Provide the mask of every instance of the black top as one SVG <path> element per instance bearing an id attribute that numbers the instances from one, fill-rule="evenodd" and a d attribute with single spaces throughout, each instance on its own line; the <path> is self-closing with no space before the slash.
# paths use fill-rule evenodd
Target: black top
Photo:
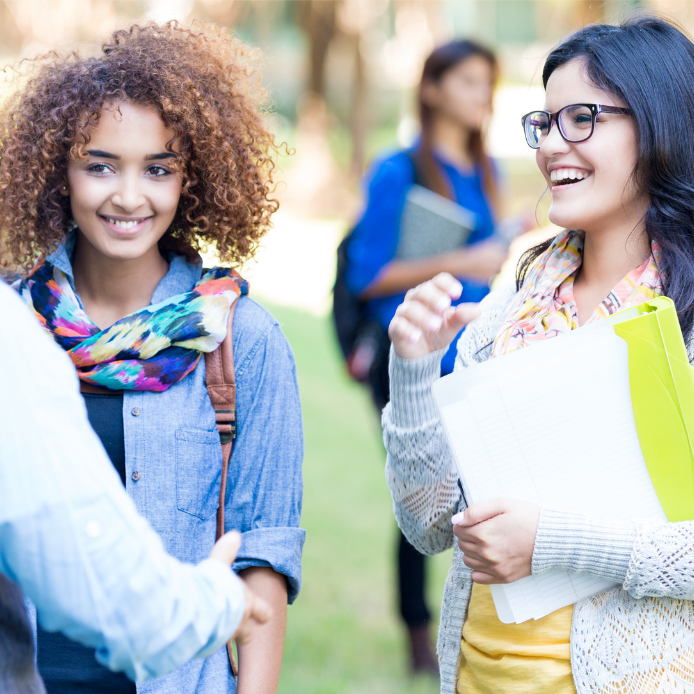
<path id="1" fill-rule="evenodd" d="M 72 641 L 60 633 L 46 632 L 38 626 L 38 666 L 45 683 L 48 694 L 72 694 L 78 691 L 93 694 L 136 694 L 136 686 L 124 674 L 112 672 L 98 663 L 95 658 L 94 650 Z M 125 456 L 122 393 L 108 394 L 83 394 L 90 423 L 100 439 L 110 459 L 125 486 Z"/>

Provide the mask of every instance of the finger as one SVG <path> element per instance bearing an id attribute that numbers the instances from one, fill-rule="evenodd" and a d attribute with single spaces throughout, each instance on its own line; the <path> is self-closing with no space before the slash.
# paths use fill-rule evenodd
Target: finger
<path id="1" fill-rule="evenodd" d="M 508 504 L 506 499 L 501 498 L 491 500 L 470 505 L 465 511 L 463 521 L 456 524 L 470 526 L 481 523 L 494 517 L 502 514 L 508 511 Z"/>
<path id="2" fill-rule="evenodd" d="M 260 624 L 264 624 L 268 622 L 272 616 L 273 612 L 269 604 L 263 599 L 256 596 L 250 617 Z"/>
<path id="3" fill-rule="evenodd" d="M 234 562 L 241 544 L 241 535 L 236 531 L 230 531 L 222 536 L 215 544 L 210 553 L 210 558 L 216 558 L 230 566 Z"/>
<path id="4" fill-rule="evenodd" d="M 443 272 L 445 273 L 440 273 L 434 277 L 432 281 L 437 287 L 443 291 L 452 299 L 456 299 L 461 296 L 463 289 L 462 283 L 450 274 Z"/>
<path id="5" fill-rule="evenodd" d="M 459 540 L 458 545 L 461 550 L 466 556 L 470 556 L 479 559 L 483 559 L 483 555 L 480 553 L 480 549 L 475 543 Z"/>
<path id="6" fill-rule="evenodd" d="M 422 336 L 422 331 L 418 328 L 410 323 L 408 319 L 403 316 L 395 316 L 391 321 L 388 332 L 390 340 L 395 344 L 399 340 L 405 341 L 415 345 Z"/>
<path id="7" fill-rule="evenodd" d="M 491 576 L 491 568 L 488 564 L 483 561 L 471 556 L 466 554 L 463 558 L 463 563 L 468 567 L 474 570 L 486 573 L 489 572 Z"/>
<path id="8" fill-rule="evenodd" d="M 477 570 L 473 570 L 471 577 L 474 583 L 485 585 L 490 585 L 504 583 L 506 582 L 490 574 Z"/>
<path id="9" fill-rule="evenodd" d="M 443 323 L 443 319 L 441 315 L 433 311 L 424 303 L 418 300 L 412 300 L 399 305 L 396 311 L 396 315 L 401 318 L 405 318 L 415 327 L 425 332 L 433 333 L 437 331 Z"/>
<path id="10" fill-rule="evenodd" d="M 450 327 L 455 327 L 458 331 L 480 316 L 481 312 L 480 304 L 476 303 L 462 303 L 457 306 L 444 317 Z"/>
<path id="11" fill-rule="evenodd" d="M 452 298 L 458 298 L 460 293 L 456 292 L 457 296 L 451 297 L 451 293 L 439 285 L 446 283 L 438 281 L 435 277 L 435 279 L 417 286 L 411 292 L 409 299 L 410 302 L 419 302 L 425 305 L 429 310 L 438 315 L 442 315 L 451 305 Z"/>

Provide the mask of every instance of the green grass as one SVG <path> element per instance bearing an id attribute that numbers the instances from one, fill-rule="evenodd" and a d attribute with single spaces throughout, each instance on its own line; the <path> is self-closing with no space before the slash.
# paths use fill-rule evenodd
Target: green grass
<path id="1" fill-rule="evenodd" d="M 279 691 L 284 694 L 435 694 L 439 684 L 433 677 L 412 677 L 408 672 L 404 638 L 396 616 L 394 584 L 396 525 L 383 470 L 385 457 L 381 442 L 379 423 L 366 392 L 345 376 L 328 319 L 319 319 L 296 310 L 267 305 L 282 324 L 295 352 L 302 398 L 306 449 L 304 465 L 304 501 L 302 525 L 307 531 L 303 568 L 303 590 L 295 605 L 290 608 L 283 667 Z M 445 576 L 451 559 L 449 552 L 430 560 L 428 591 L 432 608 L 438 613 Z"/>

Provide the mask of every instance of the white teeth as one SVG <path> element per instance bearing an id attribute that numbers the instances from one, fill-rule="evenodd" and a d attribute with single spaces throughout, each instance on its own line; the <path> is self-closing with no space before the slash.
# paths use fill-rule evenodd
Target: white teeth
<path id="1" fill-rule="evenodd" d="M 107 218 L 109 222 L 114 225 L 125 229 L 129 229 L 135 227 L 140 222 L 135 220 L 130 221 L 122 220 L 118 220 L 111 218 Z"/>
<path id="2" fill-rule="evenodd" d="M 586 178 L 590 175 L 589 173 L 573 169 L 555 169 L 550 174 L 550 178 L 552 182 L 557 182 L 571 180 L 581 180 Z"/>

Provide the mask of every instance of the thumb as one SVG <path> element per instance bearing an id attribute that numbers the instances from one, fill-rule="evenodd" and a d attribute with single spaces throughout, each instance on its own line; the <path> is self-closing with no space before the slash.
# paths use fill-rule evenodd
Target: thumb
<path id="1" fill-rule="evenodd" d="M 210 553 L 210 558 L 215 558 L 230 566 L 235 560 L 241 544 L 241 535 L 236 531 L 230 531 L 223 535 L 215 544 Z"/>
<path id="2" fill-rule="evenodd" d="M 449 314 L 446 316 L 447 320 L 447 327 L 457 334 L 461 329 L 474 320 L 480 315 L 481 311 L 480 307 L 478 303 L 463 303 L 449 309 Z"/>
<path id="3" fill-rule="evenodd" d="M 255 597 L 251 615 L 253 619 L 260 624 L 264 624 L 268 622 L 272 615 L 272 609 L 268 603 L 263 599 L 255 595 Z"/>
<path id="4" fill-rule="evenodd" d="M 451 521 L 454 525 L 467 526 L 472 526 L 488 520 L 505 512 L 506 508 L 503 499 L 495 499 L 470 505 L 465 511 L 452 516 Z"/>

